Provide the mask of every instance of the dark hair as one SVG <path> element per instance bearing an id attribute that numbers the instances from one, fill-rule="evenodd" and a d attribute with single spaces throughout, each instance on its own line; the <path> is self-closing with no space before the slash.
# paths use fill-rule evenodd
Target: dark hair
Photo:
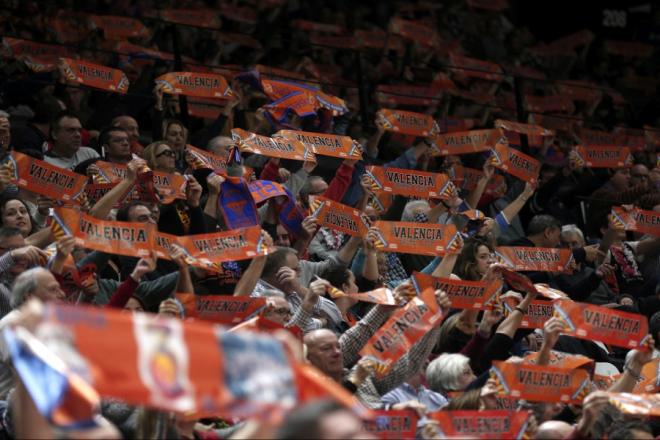
<path id="1" fill-rule="evenodd" d="M 2 226 L 4 227 L 0 227 L 0 239 L 8 238 L 13 237 L 17 235 L 21 235 L 21 231 L 17 228 L 11 227 Z"/>
<path id="2" fill-rule="evenodd" d="M 605 438 L 608 431 L 611 427 L 623 423 L 625 419 L 623 413 L 611 404 L 606 404 L 599 412 L 595 420 L 592 428 L 591 437 L 595 439 L 600 438 Z"/>
<path id="3" fill-rule="evenodd" d="M 651 430 L 647 423 L 641 421 L 633 420 L 613 425 L 613 429 L 608 433 L 607 438 L 610 440 L 624 440 L 632 438 L 632 431 L 642 431 L 649 434 L 653 434 Z"/>
<path id="4" fill-rule="evenodd" d="M 321 277 L 325 279 L 332 284 L 335 288 L 341 289 L 343 284 L 347 284 L 350 278 L 351 272 L 347 267 L 341 264 L 337 263 L 333 263 L 324 270 L 320 275 Z"/>
<path id="5" fill-rule="evenodd" d="M 477 273 L 476 268 L 477 263 L 476 256 L 480 246 L 486 246 L 492 253 L 493 249 L 488 241 L 480 237 L 477 236 L 466 239 L 463 248 L 457 258 L 455 266 L 454 273 L 462 279 L 470 281 L 477 281 L 481 279 L 481 276 Z"/>
<path id="6" fill-rule="evenodd" d="M 535 215 L 530 221 L 527 230 L 527 235 L 530 236 L 536 235 L 542 233 L 547 229 L 561 229 L 561 223 L 555 218 L 549 215 L 541 214 L 539 215 Z"/>
<path id="7" fill-rule="evenodd" d="M 78 115 L 71 111 L 67 110 L 63 110 L 56 114 L 52 120 L 50 125 L 51 133 L 59 129 L 62 119 L 67 118 L 72 118 L 79 119 Z"/>
<path id="8" fill-rule="evenodd" d="M 35 221 L 30 212 L 29 206 L 20 198 L 16 196 L 12 195 L 7 195 L 0 198 L 0 216 L 4 212 L 6 204 L 10 201 L 17 200 L 21 202 L 26 209 L 29 218 L 31 223 L 31 229 L 28 235 L 30 235 L 38 231 L 39 229 Z"/>
<path id="9" fill-rule="evenodd" d="M 312 183 L 317 180 L 325 180 L 320 176 L 312 175 L 314 176 L 309 176 L 299 192 L 299 195 L 301 200 L 305 206 L 307 205 L 308 197 L 312 190 Z"/>
<path id="10" fill-rule="evenodd" d="M 322 434 L 320 426 L 320 422 L 324 416 L 339 411 L 343 410 L 343 407 L 333 400 L 316 401 L 295 409 L 289 413 L 280 427 L 275 437 L 277 439 L 286 439 L 295 440 L 300 439 L 321 438 Z"/>
<path id="11" fill-rule="evenodd" d="M 268 255 L 262 273 L 262 278 L 268 278 L 274 276 L 280 268 L 284 266 L 284 262 L 286 258 L 289 254 L 297 254 L 297 251 L 291 248 L 287 247 L 278 247 L 273 253 Z"/>
<path id="12" fill-rule="evenodd" d="M 126 130 L 120 127 L 116 126 L 110 126 L 112 127 L 107 127 L 102 130 L 99 135 L 98 142 L 98 146 L 101 147 L 108 144 L 110 139 L 110 134 L 113 132 L 121 132 L 127 134 Z"/>
<path id="13" fill-rule="evenodd" d="M 655 313 L 654 313 L 649 320 L 649 332 L 654 339 L 658 339 L 658 333 L 660 333 L 660 311 Z M 656 341 L 656 345 L 660 344 L 660 341 Z"/>
<path id="14" fill-rule="evenodd" d="M 130 221 L 129 218 L 129 213 L 132 208 L 138 206 L 145 206 L 151 211 L 150 206 L 145 202 L 138 200 L 134 200 L 118 209 L 116 213 L 116 220 L 126 222 Z"/>

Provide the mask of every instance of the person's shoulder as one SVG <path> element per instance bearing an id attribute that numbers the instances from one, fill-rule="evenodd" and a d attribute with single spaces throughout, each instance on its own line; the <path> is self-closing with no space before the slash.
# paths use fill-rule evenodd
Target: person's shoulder
<path id="1" fill-rule="evenodd" d="M 101 156 L 92 148 L 85 146 L 81 146 L 78 151 L 77 155 L 87 158 L 97 158 Z"/>

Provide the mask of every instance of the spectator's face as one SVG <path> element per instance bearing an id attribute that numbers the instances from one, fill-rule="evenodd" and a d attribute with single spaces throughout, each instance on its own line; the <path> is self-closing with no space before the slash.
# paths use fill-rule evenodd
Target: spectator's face
<path id="1" fill-rule="evenodd" d="M 277 323 L 284 326 L 290 321 L 292 315 L 291 308 L 289 304 L 285 298 L 277 297 L 273 297 L 268 299 L 272 305 L 271 309 L 262 316 L 267 319 Z"/>
<path id="2" fill-rule="evenodd" d="M 650 174 L 649 170 L 644 164 L 639 164 L 632 167 L 630 174 L 630 185 L 635 186 L 645 184 L 647 184 L 649 180 Z"/>
<path id="3" fill-rule="evenodd" d="M 331 330 L 322 330 L 317 332 L 307 345 L 307 357 L 310 363 L 331 377 L 339 375 L 343 372 L 343 356 L 337 336 Z"/>
<path id="4" fill-rule="evenodd" d="M 153 213 L 147 206 L 143 205 L 136 205 L 131 208 L 128 213 L 128 219 L 130 222 L 143 223 L 151 223 L 156 224 Z"/>
<path id="5" fill-rule="evenodd" d="M 347 410 L 339 410 L 322 416 L 319 422 L 320 439 L 374 439 L 375 437 L 364 431 L 362 423 L 354 414 Z"/>
<path id="6" fill-rule="evenodd" d="M 142 306 L 139 301 L 138 301 L 134 298 L 130 298 L 124 307 L 124 310 L 127 310 L 133 312 L 144 312 L 144 310 Z"/>
<path id="7" fill-rule="evenodd" d="M 218 140 L 211 146 L 210 151 L 215 154 L 227 160 L 232 144 L 231 138 L 226 140 Z"/>
<path id="8" fill-rule="evenodd" d="M 369 219 L 372 223 L 378 220 L 379 218 L 379 214 L 377 210 L 373 207 L 371 206 L 367 206 L 364 211 L 364 212 Z"/>
<path id="9" fill-rule="evenodd" d="M 121 131 L 114 131 L 109 133 L 109 137 L 108 142 L 105 146 L 108 156 L 112 159 L 130 159 L 131 155 L 130 142 L 129 138 L 129 134 Z"/>
<path id="10" fill-rule="evenodd" d="M 66 154 L 75 154 L 82 144 L 82 139 L 81 134 L 82 126 L 79 120 L 76 118 L 65 117 L 60 120 L 59 127 L 53 131 L 52 136 L 55 142 L 55 147 L 60 151 Z"/>
<path id="11" fill-rule="evenodd" d="M 460 375 L 458 379 L 460 390 L 464 390 L 477 378 L 468 363 Z"/>
<path id="12" fill-rule="evenodd" d="M 630 180 L 630 170 L 627 168 L 623 168 L 621 169 L 617 169 L 613 176 L 612 176 L 610 181 L 616 190 L 623 191 L 629 188 Z"/>
<path id="13" fill-rule="evenodd" d="M 312 182 L 310 195 L 320 195 L 326 192 L 328 188 L 328 184 L 323 179 L 319 178 L 320 179 L 314 179 Z"/>
<path id="14" fill-rule="evenodd" d="M 11 227 L 19 229 L 24 237 L 28 236 L 32 228 L 31 222 L 27 208 L 20 200 L 14 199 L 7 202 L 2 209 L 2 226 Z"/>
<path id="15" fill-rule="evenodd" d="M 185 136 L 184 129 L 181 125 L 177 124 L 170 124 L 165 134 L 165 140 L 176 149 L 183 149 L 185 145 Z"/>
<path id="16" fill-rule="evenodd" d="M 288 232 L 282 225 L 278 224 L 276 229 L 275 246 L 291 247 L 290 237 Z"/>
<path id="17" fill-rule="evenodd" d="M 139 128 L 138 124 L 134 118 L 127 116 L 123 116 L 117 120 L 116 126 L 117 126 L 123 129 L 127 132 L 129 136 L 129 140 L 132 142 L 137 142 L 139 139 Z"/>
<path id="18" fill-rule="evenodd" d="M 475 258 L 476 258 L 477 271 L 480 275 L 484 275 L 487 271 L 490 266 L 494 261 L 492 254 L 489 248 L 484 245 L 478 247 Z"/>
<path id="19" fill-rule="evenodd" d="M 572 249 L 580 248 L 584 246 L 584 242 L 577 233 L 571 232 L 566 232 L 561 234 L 561 238 L 562 246 Z"/>
<path id="20" fill-rule="evenodd" d="M 39 271 L 34 275 L 37 283 L 37 288 L 30 294 L 45 302 L 52 301 L 60 301 L 65 298 L 65 294 L 61 288 L 59 283 L 49 271 L 45 270 L 43 271 Z"/>
<path id="21" fill-rule="evenodd" d="M 176 166 L 176 162 L 175 153 L 168 145 L 164 144 L 157 145 L 155 156 L 155 162 L 157 170 L 163 171 L 170 172 L 174 170 Z"/>
<path id="22" fill-rule="evenodd" d="M 13 236 L 1 238 L 0 241 L 0 256 L 6 254 L 4 253 L 26 246 L 25 240 L 23 236 L 19 234 Z M 25 271 L 27 269 L 27 265 L 24 261 L 19 263 L 15 263 L 9 270 L 9 273 L 14 277 Z"/>

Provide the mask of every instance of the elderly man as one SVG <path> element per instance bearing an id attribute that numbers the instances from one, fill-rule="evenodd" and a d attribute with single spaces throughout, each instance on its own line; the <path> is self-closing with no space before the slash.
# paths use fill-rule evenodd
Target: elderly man
<path id="1" fill-rule="evenodd" d="M 11 305 L 14 310 L 10 313 L 0 320 L 0 332 L 18 319 L 19 313 L 17 309 L 25 303 L 29 298 L 36 298 L 46 302 L 51 301 L 59 301 L 64 299 L 65 295 L 56 279 L 51 272 L 41 267 L 36 267 L 27 270 L 19 275 L 14 282 L 11 294 Z M 0 342 L 0 399 L 4 399 L 9 391 L 14 386 L 13 373 L 8 361 L 10 357 L 7 347 L 3 338 Z"/>
<path id="2" fill-rule="evenodd" d="M 78 118 L 75 114 L 65 111 L 57 115 L 53 120 L 51 124 L 51 136 L 54 142 L 52 150 L 46 154 L 44 160 L 49 163 L 62 168 L 72 170 L 79 164 L 89 159 L 99 158 L 99 154 L 91 148 L 82 146 L 82 139 L 81 134 L 82 126 Z"/>

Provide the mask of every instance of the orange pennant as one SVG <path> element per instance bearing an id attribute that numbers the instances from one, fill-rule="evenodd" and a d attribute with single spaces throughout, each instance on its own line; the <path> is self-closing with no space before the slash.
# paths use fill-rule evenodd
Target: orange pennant
<path id="1" fill-rule="evenodd" d="M 424 47 L 430 48 L 436 46 L 439 42 L 439 36 L 434 29 L 418 21 L 405 20 L 398 17 L 393 17 L 390 22 L 390 29 L 392 33 L 399 35 Z"/>
<path id="2" fill-rule="evenodd" d="M 533 300 L 526 309 L 520 324 L 520 328 L 530 329 L 543 328 L 545 322 L 553 316 L 554 310 L 553 303 L 549 301 L 539 300 Z M 511 313 L 519 303 L 519 301 L 512 297 L 503 298 L 503 304 L 507 315 Z"/>
<path id="3" fill-rule="evenodd" d="M 590 373 L 583 369 L 571 369 L 555 367 L 545 365 L 541 366 L 524 363 L 514 363 L 499 361 L 494 361 L 489 375 L 497 382 L 498 395 L 537 402 L 551 402 L 580 404 L 585 396 L 591 391 Z"/>
<path id="4" fill-rule="evenodd" d="M 660 359 L 656 358 L 645 364 L 642 368 L 639 379 L 633 391 L 635 394 L 654 393 L 658 393 L 660 390 Z"/>
<path id="5" fill-rule="evenodd" d="M 327 227 L 352 236 L 361 237 L 365 237 L 369 228 L 369 223 L 364 213 L 354 208 L 320 196 L 316 196 L 310 202 L 310 216 L 315 218 L 321 226 Z"/>
<path id="6" fill-rule="evenodd" d="M 86 177 L 73 172 L 23 154 L 16 151 L 11 151 L 8 164 L 12 177 L 11 181 L 18 186 L 27 190 L 50 198 L 54 200 L 60 200 L 70 203 L 78 203 L 84 195 L 84 189 L 86 182 Z"/>
<path id="7" fill-rule="evenodd" d="M 629 149 L 624 147 L 594 147 L 576 146 L 571 152 L 569 158 L 576 167 L 601 168 L 622 168 L 632 166 L 634 159 Z"/>
<path id="8" fill-rule="evenodd" d="M 174 9 L 160 10 L 160 18 L 168 22 L 198 27 L 211 28 L 216 29 L 220 28 L 221 22 L 216 11 L 212 9 L 197 8 L 193 9 Z"/>
<path id="9" fill-rule="evenodd" d="M 561 272 L 572 271 L 571 267 L 573 259 L 572 251 L 568 249 L 545 248 L 531 247 L 497 247 L 495 253 L 498 261 L 514 271 L 538 271 Z"/>
<path id="10" fill-rule="evenodd" d="M 417 85 L 401 84 L 389 85 L 378 85 L 376 89 L 376 94 L 379 104 L 385 106 L 429 106 L 434 102 L 433 98 L 436 94 L 430 85 Z"/>
<path id="11" fill-rule="evenodd" d="M 197 148 L 187 144 L 186 149 L 186 159 L 189 164 L 194 170 L 201 169 L 222 170 L 226 170 L 226 159 L 208 151 Z"/>
<path id="12" fill-rule="evenodd" d="M 96 219 L 73 208 L 55 208 L 52 227 L 54 231 L 60 229 L 68 236 L 73 236 L 86 248 L 117 255 L 145 257 L 149 256 L 154 247 L 154 234 L 156 226 L 150 223 L 120 222 Z M 57 231 L 53 235 L 58 236 Z"/>
<path id="13" fill-rule="evenodd" d="M 541 113 L 559 112 L 571 114 L 575 109 L 572 99 L 565 95 L 557 94 L 558 95 L 541 96 L 525 95 L 524 99 L 526 110 L 530 112 Z"/>
<path id="14" fill-rule="evenodd" d="M 554 132 L 538 125 L 528 124 L 498 119 L 495 122 L 495 127 L 503 129 L 508 131 L 535 136 L 554 136 Z"/>
<path id="15" fill-rule="evenodd" d="M 417 423 L 419 419 L 419 415 L 415 411 L 409 410 L 372 410 L 374 420 L 363 421 L 363 429 L 367 432 L 383 440 L 412 439 L 416 438 Z"/>
<path id="16" fill-rule="evenodd" d="M 660 213 L 653 211 L 635 208 L 631 211 L 627 211 L 622 207 L 615 207 L 612 208 L 611 219 L 616 227 L 629 231 L 633 231 L 658 237 L 660 234 Z"/>
<path id="17" fill-rule="evenodd" d="M 280 130 L 273 136 L 274 138 L 281 137 L 287 139 L 301 142 L 317 155 L 345 158 L 357 160 L 362 159 L 363 150 L 361 145 L 350 137 L 323 133 L 310 132 L 287 130 Z"/>
<path id="18" fill-rule="evenodd" d="M 231 296 L 207 295 L 198 295 L 190 293 L 176 293 L 176 298 L 184 306 L 186 318 L 196 318 L 222 324 L 234 325 L 251 318 L 262 310 L 266 304 L 266 299 L 262 298 Z"/>
<path id="19" fill-rule="evenodd" d="M 491 151 L 490 163 L 497 168 L 502 170 L 524 181 L 532 183 L 536 182 L 540 172 L 541 164 L 534 158 L 504 144 L 498 143 Z"/>
<path id="20" fill-rule="evenodd" d="M 366 174 L 371 181 L 372 187 L 378 192 L 385 192 L 393 194 L 425 198 L 434 198 L 448 200 L 457 197 L 457 191 L 454 185 L 446 174 L 434 173 L 407 169 L 389 168 L 374 166 L 369 166 L 366 170 Z"/>
<path id="21" fill-rule="evenodd" d="M 232 131 L 232 138 L 237 144 L 241 152 L 261 154 L 265 156 L 306 161 L 317 162 L 313 150 L 309 149 L 306 145 L 299 141 L 281 138 L 273 138 L 252 133 L 235 127 Z"/>
<path id="22" fill-rule="evenodd" d="M 102 29 L 105 39 L 118 40 L 135 37 L 146 37 L 149 33 L 143 23 L 136 19 L 123 16 L 111 16 L 89 15 L 89 21 L 92 27 Z"/>
<path id="23" fill-rule="evenodd" d="M 458 233 L 454 225 L 426 224 L 409 222 L 377 221 L 374 226 L 378 231 L 378 238 L 375 243 L 377 249 L 387 252 L 394 252 L 434 256 L 443 255 L 456 252 Z"/>
<path id="24" fill-rule="evenodd" d="M 124 94 L 128 91 L 129 86 L 129 82 L 125 74 L 120 70 L 80 60 L 76 60 L 69 58 L 60 58 L 64 64 L 64 68 L 66 77 L 69 81 L 74 81 L 83 85 L 108 91 Z"/>
<path id="25" fill-rule="evenodd" d="M 653 54 L 654 48 L 652 45 L 631 41 L 620 41 L 606 40 L 604 45 L 605 49 L 609 54 L 625 57 L 629 57 L 648 58 Z"/>
<path id="26" fill-rule="evenodd" d="M 595 362 L 593 359 L 586 356 L 575 354 L 570 354 L 563 352 L 552 350 L 551 349 L 548 361 L 548 365 L 559 368 L 572 369 L 582 368 L 590 372 L 595 368 Z M 532 352 L 524 356 L 524 363 L 538 364 L 539 352 Z"/>
<path id="27" fill-rule="evenodd" d="M 56 69 L 56 66 L 60 58 L 70 56 L 70 52 L 68 48 L 64 46 L 39 43 L 25 40 L 7 37 L 2 37 L 2 55 L 23 61 L 29 68 L 36 72 L 52 71 Z"/>
<path id="28" fill-rule="evenodd" d="M 397 305 L 392 290 L 387 288 L 379 288 L 372 291 L 352 294 L 347 294 L 334 287 L 329 293 L 332 298 L 347 297 L 363 302 L 386 305 Z"/>
<path id="29" fill-rule="evenodd" d="M 636 416 L 653 417 L 660 417 L 660 395 L 656 394 L 641 394 L 619 393 L 608 393 L 609 397 L 609 402 L 619 410 L 625 414 Z"/>
<path id="30" fill-rule="evenodd" d="M 595 341 L 599 341 L 609 344 L 630 349 L 644 347 L 648 340 L 648 321 L 644 315 L 620 311 L 610 308 L 571 301 L 567 299 L 561 299 L 554 302 L 555 314 L 565 325 L 563 333 L 577 338 Z"/>
<path id="31" fill-rule="evenodd" d="M 598 101 L 602 98 L 603 92 L 599 89 L 597 85 L 586 81 L 568 80 L 557 82 L 557 88 L 560 94 L 571 96 L 575 100 L 591 103 Z"/>
<path id="32" fill-rule="evenodd" d="M 394 365 L 414 344 L 443 319 L 443 312 L 436 306 L 437 311 L 433 311 L 430 305 L 425 304 L 421 299 L 415 297 L 403 307 L 395 311 L 384 325 L 373 335 L 362 349 L 359 354 L 375 364 L 376 376 L 383 377 Z"/>
<path id="33" fill-rule="evenodd" d="M 434 290 L 444 290 L 452 302 L 451 307 L 455 309 L 468 309 L 483 310 L 489 308 L 496 300 L 502 288 L 502 282 L 471 281 L 457 280 L 449 278 L 439 278 L 419 272 L 414 272 L 412 278 L 413 285 L 418 293 L 430 288 Z"/>
<path id="34" fill-rule="evenodd" d="M 460 411 L 437 411 L 428 415 L 431 420 L 435 422 L 434 426 L 437 431 L 437 438 L 459 438 L 482 439 L 523 439 L 530 438 L 528 433 L 531 411 L 483 410 L 462 410 Z"/>
<path id="35" fill-rule="evenodd" d="M 488 129 L 484 130 L 474 130 L 449 133 L 435 136 L 431 140 L 433 147 L 433 156 L 457 155 L 483 151 L 487 151 L 495 146 L 503 136 L 502 130 L 497 129 Z"/>
<path id="36" fill-rule="evenodd" d="M 430 115 L 419 113 L 389 109 L 380 109 L 377 114 L 376 123 L 386 130 L 404 134 L 412 135 L 420 137 L 430 137 L 435 135 L 439 131 L 439 127 Z"/>
<path id="37" fill-rule="evenodd" d="M 452 70 L 460 74 L 470 77 L 486 80 L 499 82 L 503 81 L 505 77 L 501 67 L 495 63 L 483 60 L 462 56 L 452 52 L 450 55 L 450 61 L 452 65 Z"/>
<path id="38" fill-rule="evenodd" d="M 209 98 L 232 99 L 233 93 L 224 77 L 218 74 L 208 73 L 182 72 L 171 72 L 160 76 L 155 80 L 156 84 L 163 86 L 163 91 L 170 94 Z"/>

